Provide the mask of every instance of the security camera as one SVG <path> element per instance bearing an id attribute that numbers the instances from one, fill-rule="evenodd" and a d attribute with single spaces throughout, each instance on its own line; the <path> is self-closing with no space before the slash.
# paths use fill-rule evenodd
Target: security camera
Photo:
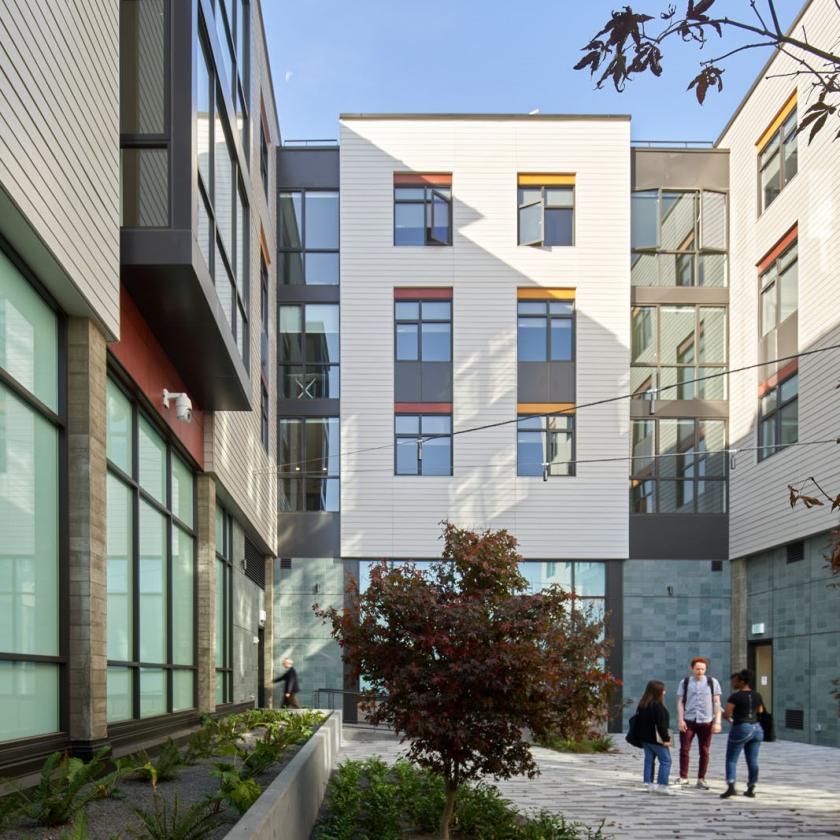
<path id="1" fill-rule="evenodd" d="M 186 393 L 180 392 L 170 392 L 165 389 L 163 395 L 163 401 L 164 407 L 169 408 L 171 399 L 175 401 L 176 416 L 178 420 L 188 423 L 192 420 L 192 404 L 191 400 Z"/>

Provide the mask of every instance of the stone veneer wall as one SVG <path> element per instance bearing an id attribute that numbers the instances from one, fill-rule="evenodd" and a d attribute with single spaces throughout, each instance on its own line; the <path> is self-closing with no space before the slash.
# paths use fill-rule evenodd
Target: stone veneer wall
<path id="1" fill-rule="evenodd" d="M 721 571 L 712 572 L 712 562 L 707 560 L 629 560 L 624 562 L 623 637 L 624 725 L 633 713 L 649 679 L 660 679 L 667 685 L 666 702 L 672 716 L 672 728 L 676 728 L 676 692 L 679 680 L 688 673 L 690 660 L 695 656 L 706 656 L 711 662 L 710 674 L 719 680 L 725 697 L 729 686 L 730 662 L 730 564 L 724 560 Z"/>
<path id="2" fill-rule="evenodd" d="M 788 564 L 786 546 L 781 546 L 747 558 L 747 637 L 749 641 L 773 641 L 773 674 L 774 718 L 778 737 L 808 743 L 840 747 L 840 703 L 832 696 L 834 679 L 840 678 L 840 588 L 831 586 L 831 574 L 826 565 L 827 535 L 821 535 L 804 540 L 804 560 Z M 804 728 L 800 730 L 785 728 L 785 709 L 801 709 L 804 713 Z M 765 624 L 763 635 L 751 634 L 752 625 Z"/>

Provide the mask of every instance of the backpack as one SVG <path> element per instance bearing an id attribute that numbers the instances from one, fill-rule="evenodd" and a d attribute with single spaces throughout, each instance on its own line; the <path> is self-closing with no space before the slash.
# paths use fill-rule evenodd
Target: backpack
<path id="1" fill-rule="evenodd" d="M 638 713 L 636 713 L 628 720 L 628 731 L 624 739 L 632 746 L 639 748 L 643 748 L 643 743 L 638 732 Z"/>
<path id="2" fill-rule="evenodd" d="M 687 703 L 687 696 L 690 677 L 685 677 L 682 681 L 683 685 L 682 695 L 683 705 L 684 710 Z M 713 699 L 714 697 L 714 681 L 712 677 L 708 675 L 706 675 L 707 684 Z"/>

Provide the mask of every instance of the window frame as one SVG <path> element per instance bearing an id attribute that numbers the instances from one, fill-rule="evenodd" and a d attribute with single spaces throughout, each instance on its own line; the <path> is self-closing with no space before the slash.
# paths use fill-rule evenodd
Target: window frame
<path id="1" fill-rule="evenodd" d="M 576 320 L 577 308 L 575 299 L 539 298 L 541 299 L 517 299 L 517 363 L 576 363 Z M 519 349 L 519 329 L 521 320 L 526 320 L 534 321 L 541 320 L 545 321 L 546 341 L 546 357 L 542 359 L 521 359 Z M 571 353 L 569 359 L 552 359 L 553 339 L 553 332 L 552 325 L 554 321 L 571 323 Z M 544 314 L 528 313 L 521 313 L 519 308 L 525 305 L 540 305 L 544 305 L 545 309 Z M 571 306 L 571 314 L 551 313 L 551 304 L 566 304 Z"/>
<path id="2" fill-rule="evenodd" d="M 106 668 L 126 668 L 131 672 L 132 717 L 107 722 L 109 730 L 133 722 L 157 719 L 187 710 L 173 711 L 174 671 L 190 671 L 193 675 L 193 710 L 198 708 L 198 495 L 196 487 L 197 474 L 188 455 L 173 434 L 155 415 L 147 400 L 136 391 L 127 377 L 115 363 L 109 361 L 108 378 L 128 401 L 131 407 L 132 460 L 130 475 L 108 458 L 105 474 L 114 478 L 130 492 L 132 531 L 131 537 L 132 613 L 132 657 L 128 660 L 107 660 Z M 143 661 L 140 656 L 141 636 L 140 607 L 140 518 L 141 502 L 163 518 L 166 547 L 166 663 Z M 192 666 L 173 663 L 173 539 L 177 529 L 184 532 L 191 538 L 193 551 L 193 613 Z M 140 484 L 139 430 L 141 418 L 155 431 L 165 445 L 165 501 L 161 502 Z M 192 527 L 173 512 L 172 481 L 172 462 L 176 454 L 193 476 Z M 141 671 L 146 668 L 164 671 L 166 683 L 166 711 L 159 715 L 141 715 Z"/>
<path id="3" fill-rule="evenodd" d="M 447 186 L 417 183 L 416 185 L 400 184 L 394 183 L 392 188 L 393 208 L 393 231 L 392 246 L 397 247 L 451 247 L 453 243 L 453 193 L 451 183 Z M 397 206 L 422 206 L 424 210 L 424 243 L 406 243 L 397 242 Z M 443 201 L 448 208 L 447 241 L 441 241 L 433 236 L 435 200 Z M 399 198 L 396 191 L 406 189 L 424 189 L 424 199 L 414 198 Z M 441 191 L 449 192 L 447 197 Z"/>
<path id="4" fill-rule="evenodd" d="M 572 184 L 558 184 L 554 185 L 546 184 L 517 184 L 517 247 L 524 247 L 563 248 L 576 246 L 577 208 L 577 183 Z M 566 210 L 571 210 L 571 241 L 567 243 L 545 243 L 545 237 L 546 226 L 545 219 L 546 211 L 551 209 Z M 522 242 L 522 226 L 521 222 L 522 210 L 541 204 L 543 209 L 540 229 L 541 239 L 530 242 Z M 571 192 L 572 200 L 570 207 L 559 205 L 547 205 L 546 200 L 546 190 L 563 190 Z M 540 199 L 521 203 L 519 193 L 528 190 L 540 190 Z"/>
<path id="5" fill-rule="evenodd" d="M 394 330 L 393 334 L 394 348 L 394 361 L 401 363 L 406 362 L 452 364 L 453 360 L 454 341 L 452 325 L 453 321 L 452 298 L 439 298 L 420 297 L 416 298 L 394 298 Z M 448 359 L 440 360 L 427 360 L 423 358 L 423 351 L 422 330 L 423 324 L 445 324 L 449 325 Z M 415 359 L 403 359 L 398 356 L 398 335 L 399 325 L 413 325 L 417 326 L 417 354 Z M 435 303 L 446 303 L 449 307 L 449 317 L 445 319 L 441 318 L 423 318 L 423 304 L 433 304 Z M 418 315 L 417 319 L 399 318 L 397 314 L 397 308 L 399 304 L 418 304 Z"/>
<path id="6" fill-rule="evenodd" d="M 516 433 L 517 469 L 516 474 L 518 478 L 539 478 L 543 480 L 550 478 L 576 478 L 576 413 L 572 411 L 540 414 L 519 413 L 517 418 Z M 569 435 L 571 453 L 569 462 L 560 462 L 565 468 L 566 472 L 552 472 L 552 462 L 542 462 L 543 471 L 538 474 L 521 472 L 519 449 L 520 444 L 519 437 L 520 432 L 531 434 L 540 434 L 543 439 L 542 450 L 544 454 L 550 452 L 551 438 L 556 435 Z M 520 427 L 521 421 L 536 418 L 542 418 L 545 422 L 542 429 L 529 429 Z M 548 429 L 549 421 L 562 418 L 569 423 L 569 429 Z"/>
<path id="7" fill-rule="evenodd" d="M 794 239 L 772 262 L 759 276 L 759 304 L 758 308 L 759 328 L 759 337 L 763 338 L 779 328 L 789 317 L 798 316 L 799 300 L 798 264 L 799 260 L 798 251 L 798 240 Z M 796 264 L 797 276 L 797 307 L 784 320 L 780 319 L 782 297 L 781 292 L 782 288 L 781 281 L 783 274 L 791 269 Z M 774 322 L 772 326 L 765 328 L 764 317 L 764 295 L 774 286 Z"/>
<path id="8" fill-rule="evenodd" d="M 793 105 L 790 112 L 784 116 L 779 126 L 756 151 L 758 203 L 758 216 L 762 216 L 781 194 L 784 189 L 798 174 L 798 102 Z M 770 201 L 766 203 L 765 186 L 763 180 L 763 175 L 773 160 L 778 157 L 779 162 L 778 191 Z M 788 177 L 786 173 L 785 160 L 785 148 L 787 144 L 793 142 L 796 147 L 796 170 Z M 762 157 L 772 144 L 777 141 L 778 145 L 774 154 L 769 157 L 767 161 L 762 162 Z"/>
<path id="9" fill-rule="evenodd" d="M 781 379 L 763 395 L 759 396 L 759 409 L 757 413 L 757 439 L 756 462 L 759 463 L 768 459 L 799 440 L 799 372 L 798 367 Z M 782 411 L 796 403 L 797 416 L 796 439 L 787 443 L 782 443 Z M 764 426 L 767 421 L 773 421 L 774 441 L 772 445 L 767 445 L 762 442 L 762 434 Z M 793 378 L 797 378 L 797 387 L 795 396 L 782 400 L 782 387 L 789 383 Z M 763 408 L 764 400 L 775 391 L 775 403 L 773 408 L 765 412 Z"/>
<path id="10" fill-rule="evenodd" d="M 282 499 L 286 497 L 281 488 L 278 488 L 278 506 L 282 514 L 293 513 L 340 513 L 341 503 L 341 432 L 340 417 L 336 415 L 322 416 L 309 415 L 305 416 L 284 415 L 277 418 L 278 429 L 278 482 L 296 479 L 300 486 L 300 491 L 295 497 L 300 501 L 295 509 L 282 509 Z M 311 467 L 305 460 L 298 466 L 283 463 L 279 461 L 281 457 L 283 436 L 281 432 L 282 424 L 286 422 L 299 422 L 299 427 L 297 444 L 298 450 L 305 459 L 306 452 L 306 423 L 328 423 L 335 420 L 337 435 L 336 452 L 333 454 L 327 453 L 325 460 L 327 467 L 319 472 Z M 337 483 L 338 503 L 336 510 L 315 509 L 311 510 L 306 507 L 308 482 L 334 479 Z M 334 463 L 335 469 L 330 468 Z"/>
<path id="11" fill-rule="evenodd" d="M 451 412 L 431 413 L 418 413 L 394 412 L 394 444 L 393 453 L 394 465 L 393 470 L 395 476 L 415 478 L 451 478 L 454 474 L 454 438 Z M 449 439 L 449 472 L 445 474 L 423 474 L 422 446 L 424 441 L 432 439 Z M 416 461 L 417 471 L 413 473 L 398 472 L 398 451 L 401 440 L 415 440 L 417 455 Z M 423 433 L 423 418 L 448 418 L 450 431 L 446 433 Z M 416 417 L 418 424 L 418 433 L 397 432 L 397 418 Z"/>
<path id="12" fill-rule="evenodd" d="M 331 189 L 325 188 L 310 189 L 294 188 L 280 188 L 277 192 L 278 203 L 277 208 L 277 249 L 279 254 L 278 277 L 278 285 L 285 287 L 340 287 L 340 250 L 341 238 L 340 193 L 338 188 Z M 306 205 L 307 195 L 321 193 L 335 194 L 338 207 L 338 217 L 337 222 L 338 242 L 336 248 L 307 248 L 306 221 Z M 283 215 L 281 200 L 286 196 L 296 196 L 300 196 L 300 246 L 292 246 L 284 245 L 281 230 Z M 338 265 L 337 279 L 335 283 L 307 283 L 307 272 L 306 263 L 308 254 L 335 254 Z M 302 266 L 303 283 L 291 283 L 286 275 L 284 263 L 287 258 L 299 254 Z"/>
<path id="13" fill-rule="evenodd" d="M 302 401 L 322 399 L 338 399 L 338 395 L 334 396 L 312 396 L 307 393 L 309 389 L 317 380 L 311 380 L 307 386 L 297 382 L 300 393 L 296 396 L 284 396 L 286 385 L 286 377 L 292 375 L 291 369 L 302 369 L 300 376 L 305 378 L 314 375 L 326 376 L 327 387 L 328 389 L 333 375 L 337 376 L 336 389 L 340 394 L 340 380 L 341 372 L 340 349 L 341 313 L 339 302 L 289 302 L 283 300 L 278 301 L 277 314 L 278 359 L 277 363 L 279 380 L 278 387 L 278 399 L 283 400 Z M 307 320 L 307 308 L 316 307 L 334 307 L 337 313 L 338 322 L 339 354 L 338 360 L 326 362 L 310 360 L 306 351 L 308 347 L 306 326 Z M 301 361 L 295 361 L 284 358 L 284 332 L 281 328 L 281 313 L 282 309 L 296 309 L 299 313 L 301 328 L 300 332 L 302 356 Z"/>
<path id="14" fill-rule="evenodd" d="M 222 506 L 217 503 L 216 509 L 222 520 L 222 548 L 217 544 L 215 548 L 216 565 L 213 569 L 218 587 L 218 571 L 220 562 L 224 571 L 225 579 L 222 599 L 224 611 L 222 629 L 223 639 L 222 666 L 217 666 L 214 659 L 214 671 L 217 682 L 221 673 L 223 681 L 221 706 L 233 703 L 233 669 L 234 662 L 233 625 L 233 517 Z M 221 618 L 216 614 L 216 624 Z M 214 686 L 214 700 L 217 695 Z"/>

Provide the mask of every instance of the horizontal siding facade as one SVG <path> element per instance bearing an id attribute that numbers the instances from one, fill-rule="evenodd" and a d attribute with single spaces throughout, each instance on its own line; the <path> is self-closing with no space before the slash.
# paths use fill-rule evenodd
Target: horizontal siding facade
<path id="1" fill-rule="evenodd" d="M 731 368 L 757 364 L 759 339 L 759 285 L 757 264 L 794 224 L 798 224 L 799 264 L 798 352 L 802 352 L 840 343 L 840 298 L 836 281 L 840 258 L 840 141 L 835 141 L 836 125 L 829 124 L 810 145 L 807 130 L 798 139 L 798 172 L 764 213 L 758 216 L 757 157 L 756 142 L 798 84 L 793 72 L 800 68 L 791 57 L 778 54 L 762 78 L 718 143 L 731 153 L 731 323 L 738 326 L 730 331 Z M 840 446 L 831 445 L 789 447 L 759 463 L 755 451 L 741 453 L 730 478 L 730 557 L 737 558 L 836 526 L 836 518 L 827 507 L 808 510 L 789 507 L 787 485 L 801 483 L 813 475 L 829 493 L 840 494 Z M 799 360 L 799 442 L 826 440 L 838 437 L 838 376 L 840 351 L 832 350 Z M 733 448 L 758 446 L 758 370 L 751 370 L 730 376 L 730 438 Z M 837 42 L 839 17 L 833 0 L 813 0 L 794 31 L 800 35 L 806 30 L 810 41 L 829 50 Z M 798 80 L 799 120 L 812 100 L 808 78 Z"/>
<path id="2" fill-rule="evenodd" d="M 627 119 L 341 119 L 341 339 L 342 557 L 431 557 L 440 554 L 439 521 L 446 519 L 470 528 L 508 528 L 517 538 L 526 558 L 624 558 L 628 550 L 628 462 L 577 464 L 577 476 L 549 479 L 516 477 L 516 423 L 462 435 L 459 430 L 515 419 L 517 408 L 517 287 L 570 287 L 576 289 L 577 404 L 628 393 L 629 369 L 630 125 Z M 398 286 L 453 287 L 453 477 L 394 476 L 394 407 L 393 288 Z M 394 247 L 393 242 L 393 172 L 452 172 L 453 243 L 451 247 Z M 576 173 L 576 239 L 573 247 L 535 248 L 517 246 L 517 176 L 519 172 Z M 628 402 L 620 401 L 578 411 L 576 459 L 628 456 Z"/>
<path id="3" fill-rule="evenodd" d="M 95 317 L 110 339 L 119 336 L 119 236 L 120 230 L 119 111 L 119 3 L 108 0 L 46 4 L 7 0 L 0 16 L 0 187 L 11 203 L 3 208 L 0 229 L 23 253 L 65 309 L 72 314 Z M 34 242 L 49 256 L 44 259 L 36 252 L 29 250 Z M 29 229 L 24 237 L 20 225 Z M 41 271 L 43 263 L 51 268 Z"/>

